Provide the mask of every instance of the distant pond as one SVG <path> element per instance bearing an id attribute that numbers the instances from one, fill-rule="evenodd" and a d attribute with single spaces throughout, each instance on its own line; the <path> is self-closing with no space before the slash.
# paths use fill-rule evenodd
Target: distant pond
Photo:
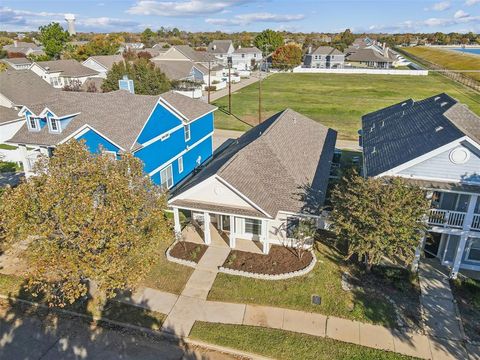
<path id="1" fill-rule="evenodd" d="M 461 52 L 463 52 L 476 55 L 480 55 L 480 48 L 454 48 L 453 50 Z"/>

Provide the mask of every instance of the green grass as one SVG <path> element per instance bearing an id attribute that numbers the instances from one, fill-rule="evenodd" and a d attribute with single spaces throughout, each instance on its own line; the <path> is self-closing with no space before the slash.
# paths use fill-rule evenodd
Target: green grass
<path id="1" fill-rule="evenodd" d="M 452 285 L 453 293 L 457 302 L 463 322 L 465 332 L 470 339 L 476 341 L 480 342 L 480 282 L 472 279 L 459 279 L 452 281 Z"/>
<path id="2" fill-rule="evenodd" d="M 466 53 L 461 53 L 455 50 L 443 48 L 423 47 L 412 47 L 402 48 L 402 50 L 419 58 L 424 59 L 431 63 L 439 65 L 450 70 L 480 70 L 480 56 Z M 480 73 L 475 73 L 463 73 L 467 76 L 480 81 Z"/>
<path id="3" fill-rule="evenodd" d="M 382 351 L 329 339 L 294 333 L 280 330 L 238 325 L 227 325 L 196 322 L 189 337 L 203 341 L 279 359 L 293 359 L 312 360 L 327 359 L 331 360 L 342 359 L 374 360 L 389 359 L 412 359 L 409 357 L 390 352 Z"/>
<path id="4" fill-rule="evenodd" d="M 339 131 L 339 139 L 358 140 L 357 132 L 360 127 L 361 116 L 365 114 L 399 102 L 408 98 L 419 100 L 441 92 L 445 92 L 467 105 L 476 113 L 480 115 L 480 94 L 464 87 L 438 74 L 426 76 L 368 75 L 346 74 L 305 74 L 284 73 L 271 75 L 262 82 L 262 114 L 264 119 L 288 107 Z M 258 124 L 258 84 L 254 83 L 232 94 L 232 112 L 243 120 L 253 125 Z M 239 130 L 244 131 L 250 129 L 248 125 L 221 111 L 217 111 L 215 115 L 215 127 L 219 129 Z M 220 107 L 226 107 L 229 99 L 225 97 L 213 102 Z"/>
<path id="5" fill-rule="evenodd" d="M 17 149 L 17 147 L 12 145 L 4 144 L 0 144 L 0 149 L 9 150 L 13 150 Z"/>
<path id="6" fill-rule="evenodd" d="M 162 253 L 162 255 L 158 257 L 158 260 L 142 283 L 141 285 L 152 288 L 176 294 L 180 294 L 189 278 L 193 272 L 193 268 L 174 263 L 167 260 L 165 255 Z M 170 239 L 166 239 L 162 245 L 162 252 L 165 252 L 174 240 Z"/>
<path id="7" fill-rule="evenodd" d="M 395 311 L 391 303 L 384 299 L 381 288 L 379 293 L 354 291 L 350 292 L 344 291 L 341 286 L 341 275 L 348 268 L 342 257 L 336 250 L 319 243 L 316 253 L 318 261 L 313 271 L 304 276 L 280 281 L 268 281 L 230 275 L 219 273 L 208 296 L 208 300 L 256 304 L 295 309 L 340 317 L 349 319 L 395 327 Z M 311 305 L 311 294 L 319 294 L 322 299 L 321 305 Z"/>
<path id="8" fill-rule="evenodd" d="M 15 172 L 21 170 L 21 169 L 16 163 L 12 162 L 0 161 L 0 173 Z"/>

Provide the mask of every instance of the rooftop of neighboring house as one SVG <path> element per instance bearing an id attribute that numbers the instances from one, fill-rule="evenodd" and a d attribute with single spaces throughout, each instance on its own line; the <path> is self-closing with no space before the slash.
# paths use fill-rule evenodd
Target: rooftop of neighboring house
<path id="1" fill-rule="evenodd" d="M 3 62 L 8 64 L 11 65 L 29 65 L 33 62 L 29 59 L 24 57 L 19 57 L 21 58 L 8 58 L 2 59 Z"/>
<path id="2" fill-rule="evenodd" d="M 188 45 L 177 45 L 172 47 L 176 49 L 176 50 L 183 54 L 183 55 L 189 59 L 194 62 L 203 62 L 214 61 L 215 59 L 213 55 L 208 53 L 209 52 L 202 51 L 198 51 L 194 49 Z"/>
<path id="3" fill-rule="evenodd" d="M 120 53 L 116 55 L 107 55 L 91 56 L 90 59 L 92 59 L 104 67 L 108 70 L 110 70 L 113 64 L 116 63 L 123 61 L 123 57 Z"/>
<path id="4" fill-rule="evenodd" d="M 80 46 L 85 45 L 89 43 L 89 41 L 85 41 L 77 40 L 76 41 L 72 41 L 68 42 L 69 45 L 76 46 Z"/>
<path id="5" fill-rule="evenodd" d="M 53 73 L 60 72 L 61 76 L 72 77 L 82 77 L 98 75 L 98 72 L 84 66 L 80 63 L 72 59 L 66 60 L 58 60 L 34 62 L 48 73 Z"/>
<path id="6" fill-rule="evenodd" d="M 171 46 L 166 42 L 160 42 L 158 43 L 153 45 L 152 48 L 155 49 L 165 49 L 165 50 L 169 48 Z"/>
<path id="7" fill-rule="evenodd" d="M 136 53 L 146 52 L 148 53 L 153 57 L 157 56 L 161 53 L 165 52 L 169 49 L 159 48 L 144 48 L 142 49 L 131 49 Z"/>
<path id="8" fill-rule="evenodd" d="M 335 48 L 328 46 L 320 46 L 314 50 L 311 54 L 312 55 L 343 55 L 343 53 Z"/>
<path id="9" fill-rule="evenodd" d="M 157 103 L 160 102 L 171 108 L 187 123 L 215 109 L 215 107 L 204 102 L 181 95 L 171 91 L 157 96 L 153 95 L 136 95 L 123 90 L 105 93 L 71 92 L 59 91 L 50 100 L 28 105 L 27 109 L 37 115 L 47 108 L 58 118 L 73 116 L 72 119 L 61 133 L 57 134 L 50 133 L 46 125 L 39 131 L 29 131 L 25 124 L 8 142 L 16 144 L 25 144 L 53 146 L 87 126 L 91 127 L 126 151 L 140 148 L 140 144 L 136 143 L 136 139 Z"/>
<path id="10" fill-rule="evenodd" d="M 13 108 L 9 108 L 1 106 L 0 107 L 0 124 L 1 124 L 14 120 L 22 118 L 22 117 L 18 115 L 19 111 L 19 110 Z"/>
<path id="11" fill-rule="evenodd" d="M 466 136 L 480 144 L 480 117 L 475 114 L 467 107 L 445 93 L 443 93 L 418 101 L 409 99 L 402 102 L 362 116 L 362 138 L 365 167 L 364 171 L 367 176 L 376 176 L 452 142 Z"/>
<path id="12" fill-rule="evenodd" d="M 179 60 L 178 61 L 174 60 L 152 60 L 156 67 L 157 67 L 166 75 L 168 79 L 173 80 L 179 80 L 184 79 L 190 76 L 193 68 L 195 64 L 191 61 Z"/>
<path id="13" fill-rule="evenodd" d="M 0 73 L 0 93 L 16 105 L 25 105 L 35 103 L 46 100 L 59 91 L 53 87 L 30 70 L 12 70 L 10 69 Z"/>
<path id="14" fill-rule="evenodd" d="M 216 156 L 197 174 L 175 191 L 172 204 L 183 205 L 186 200 L 175 200 L 176 196 L 213 176 L 218 176 L 273 218 L 280 210 L 296 213 L 318 213 L 320 206 L 324 203 L 336 138 L 336 132 L 309 118 L 290 109 L 286 109 L 274 115 L 244 134 Z"/>
<path id="15" fill-rule="evenodd" d="M 214 54 L 227 54 L 230 48 L 233 44 L 232 40 L 214 40 L 208 45 L 207 50 L 208 52 Z"/>
<path id="16" fill-rule="evenodd" d="M 362 62 L 360 61 L 381 62 L 385 62 L 390 63 L 393 61 L 389 58 L 384 56 L 377 51 L 369 48 L 361 48 L 349 53 L 345 58 L 349 61 L 357 61 Z"/>
<path id="17" fill-rule="evenodd" d="M 239 48 L 235 49 L 234 53 L 241 54 L 257 53 L 261 53 L 261 50 L 256 47 L 237 47 Z"/>
<path id="18" fill-rule="evenodd" d="M 4 49 L 10 52 L 14 52 L 18 50 L 15 49 L 23 48 L 37 50 L 42 50 L 42 47 L 34 43 L 25 42 L 19 41 L 14 41 L 14 43 L 12 44 L 4 45 L 3 48 Z"/>

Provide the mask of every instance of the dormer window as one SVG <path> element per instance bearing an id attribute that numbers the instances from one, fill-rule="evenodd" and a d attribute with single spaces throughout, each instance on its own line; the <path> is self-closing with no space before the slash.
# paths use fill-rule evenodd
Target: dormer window
<path id="1" fill-rule="evenodd" d="M 27 126 L 28 124 L 28 129 L 31 131 L 39 131 L 40 129 L 40 125 L 37 118 L 33 117 L 34 116 L 29 116 L 28 119 Z"/>
<path id="2" fill-rule="evenodd" d="M 59 121 L 58 119 L 52 117 L 48 119 L 49 131 L 53 133 L 58 133 L 61 131 Z"/>

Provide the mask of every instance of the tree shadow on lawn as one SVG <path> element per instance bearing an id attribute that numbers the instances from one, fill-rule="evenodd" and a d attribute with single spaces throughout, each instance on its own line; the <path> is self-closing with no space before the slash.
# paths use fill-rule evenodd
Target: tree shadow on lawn
<path id="1" fill-rule="evenodd" d="M 420 290 L 416 277 L 408 269 L 388 266 L 375 266 L 370 273 L 366 271 L 364 265 L 354 256 L 347 260 L 348 245 L 344 242 L 339 241 L 333 233 L 321 229 L 317 234 L 316 241 L 317 250 L 321 251 L 317 243 L 324 244 L 330 251 L 324 254 L 326 258 L 338 265 L 338 276 L 349 289 L 352 296 L 352 302 L 350 310 L 352 314 L 357 313 L 359 318 L 364 317 L 375 323 L 384 324 L 394 329 L 403 329 L 417 332 L 421 327 Z"/>
<path id="2" fill-rule="evenodd" d="M 99 358 L 106 359 L 129 358 L 154 359 L 166 358 L 180 358 L 186 354 L 188 358 L 197 359 L 203 358 L 180 339 L 171 337 L 166 338 L 160 333 L 145 332 L 140 329 L 134 329 L 104 321 L 95 321 L 93 317 L 97 311 L 91 307 L 90 298 L 86 297 L 62 309 L 54 307 L 46 308 L 25 303 L 12 298 L 0 301 L 0 359 L 34 359 L 43 358 L 62 359 Z M 133 325 L 153 329 L 160 329 L 163 319 L 150 315 L 148 309 L 127 305 L 111 300 L 99 311 L 99 316 L 119 322 L 127 322 Z M 22 287 L 16 298 L 39 303 L 43 302 L 42 296 L 34 296 Z M 67 310 L 76 314 L 64 312 L 60 310 Z"/>

